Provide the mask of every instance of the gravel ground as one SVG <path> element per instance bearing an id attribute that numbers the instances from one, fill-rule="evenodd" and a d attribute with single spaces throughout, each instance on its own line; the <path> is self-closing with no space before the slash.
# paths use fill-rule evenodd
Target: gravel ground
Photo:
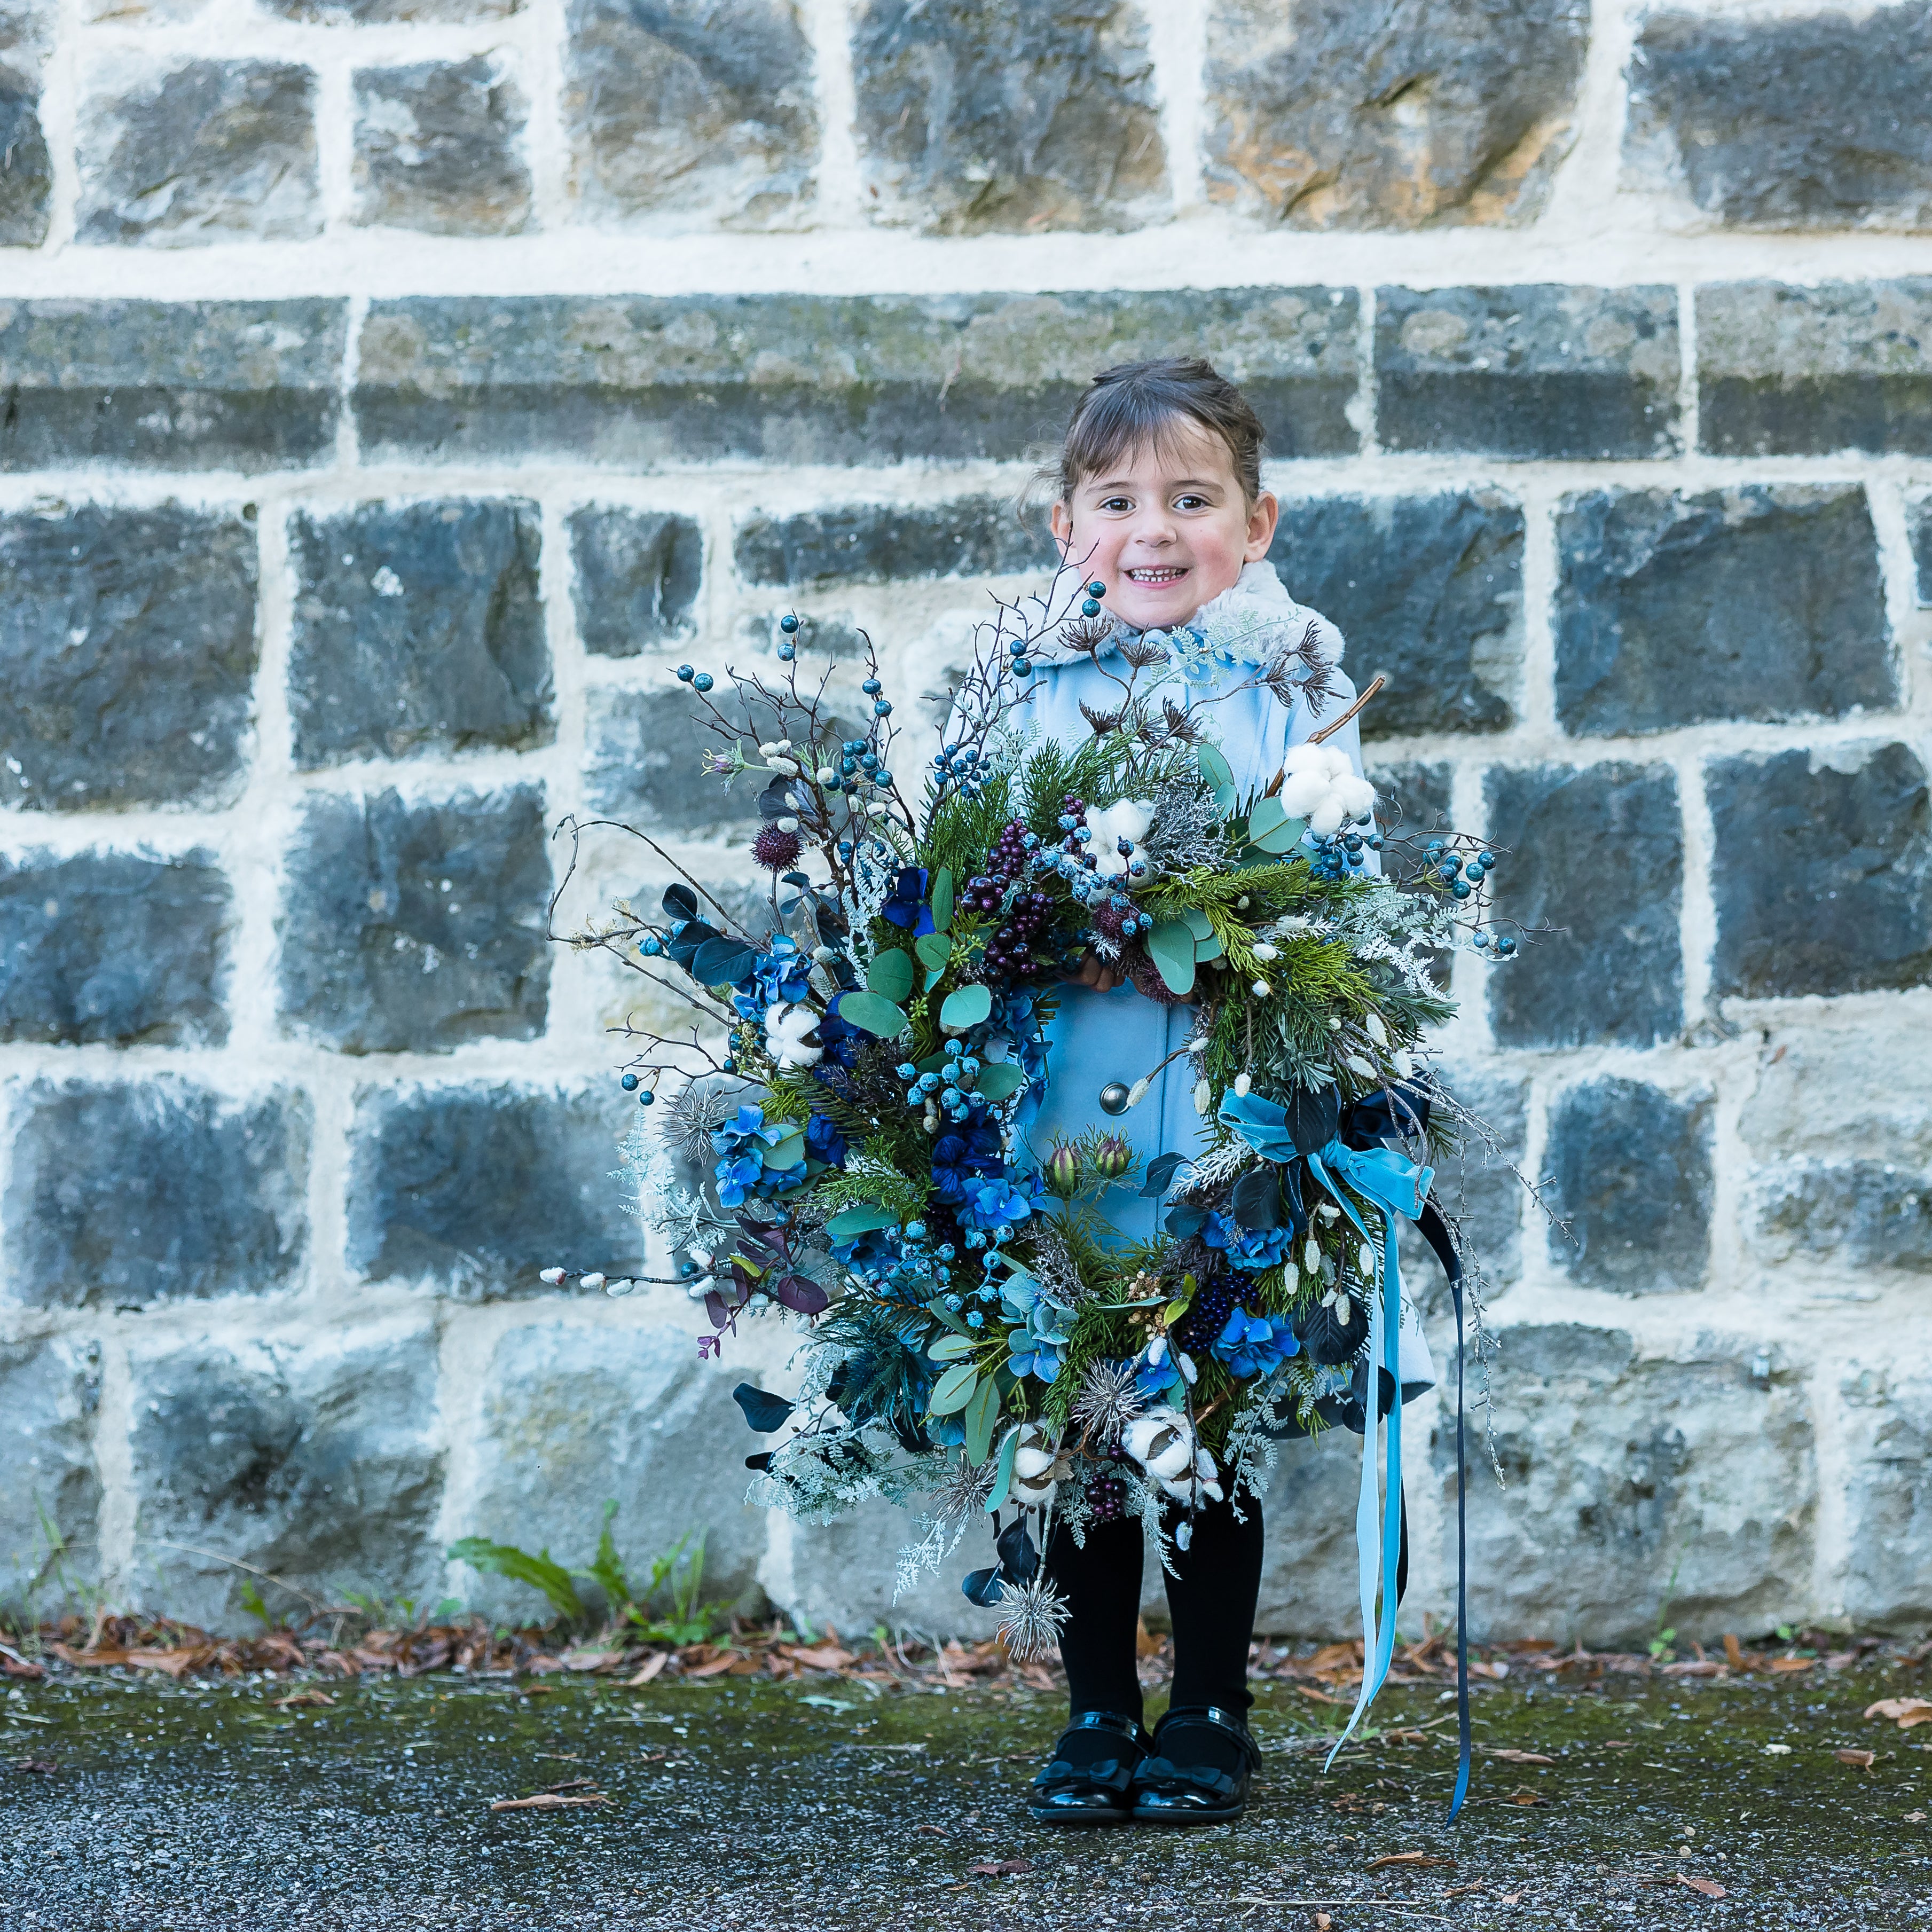
<path id="1" fill-rule="evenodd" d="M 178 1685 L 110 1672 L 13 1689 L 0 1703 L 0 1927 L 79 1932 L 242 1928 L 1330 1928 L 1506 1927 L 1932 1928 L 1932 1784 L 1923 1736 L 1861 1714 L 1874 1699 L 1917 1692 L 1917 1672 L 1852 1669 L 1825 1681 L 1482 1688 L 1474 1800 L 1455 1826 L 1444 1822 L 1454 1762 L 1452 1708 L 1434 1688 L 1390 1688 L 1376 1706 L 1377 1730 L 1323 1774 L 1322 1744 L 1336 1712 L 1286 1688 L 1270 1688 L 1254 1719 L 1267 1758 L 1256 1802 L 1240 1824 L 1198 1832 L 1045 1832 L 1025 1822 L 1021 1796 L 1058 1726 L 1056 1700 L 1010 1689 L 883 1693 L 837 1680 L 773 1685 L 739 1678 L 628 1690 L 612 1682 L 422 1678 L 302 1685 L 286 1678 Z M 579 1780 L 608 1804 L 492 1813 L 490 1802 Z M 1874 1751 L 1869 1768 L 1834 1756 L 1844 1748 Z M 278 1706 L 304 1689 L 334 1702 Z"/>

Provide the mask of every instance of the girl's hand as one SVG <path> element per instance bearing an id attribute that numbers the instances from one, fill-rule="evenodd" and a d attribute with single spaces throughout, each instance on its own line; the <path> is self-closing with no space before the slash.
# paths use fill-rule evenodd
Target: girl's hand
<path id="1" fill-rule="evenodd" d="M 1063 971 L 1060 976 L 1064 983 L 1079 986 L 1101 992 L 1110 992 L 1127 981 L 1127 976 L 1118 964 L 1104 962 L 1090 946 L 1084 952 L 1078 966 L 1072 970 Z M 1177 1000 L 1176 1004 L 1196 1004 L 1198 995 L 1192 992 Z"/>
<path id="2" fill-rule="evenodd" d="M 1117 964 L 1104 962 L 1092 947 L 1085 949 L 1076 968 L 1063 971 L 1060 976 L 1065 984 L 1076 985 L 1101 992 L 1110 992 L 1124 982 L 1126 976 Z"/>

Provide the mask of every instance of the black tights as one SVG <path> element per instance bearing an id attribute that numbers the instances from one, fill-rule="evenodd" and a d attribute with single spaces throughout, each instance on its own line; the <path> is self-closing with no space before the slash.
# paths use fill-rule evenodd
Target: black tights
<path id="1" fill-rule="evenodd" d="M 1171 1707 L 1214 1705 L 1239 1714 L 1251 1706 L 1245 1680 L 1262 1574 L 1264 1532 L 1259 1504 L 1251 1492 L 1243 1494 L 1240 1521 L 1229 1502 L 1207 1504 L 1195 1518 L 1190 1546 L 1172 1553 L 1175 1574 L 1166 1578 L 1176 1655 Z M 1143 1529 L 1136 1519 L 1088 1526 L 1084 1546 L 1076 1544 L 1065 1522 L 1057 1522 L 1046 1554 L 1046 1573 L 1071 1608 L 1061 1635 L 1060 1654 L 1068 1676 L 1072 1714 L 1102 1709 L 1140 1719 L 1143 1710 L 1136 1649 L 1143 1560 Z"/>

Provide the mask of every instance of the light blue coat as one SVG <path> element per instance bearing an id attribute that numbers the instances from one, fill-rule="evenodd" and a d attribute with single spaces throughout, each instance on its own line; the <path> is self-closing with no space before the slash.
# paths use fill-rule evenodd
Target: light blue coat
<path id="1" fill-rule="evenodd" d="M 1114 1117 L 1100 1108 L 1099 1094 L 1112 1082 L 1132 1086 L 1190 1038 L 1198 1009 L 1189 1004 L 1164 1008 L 1125 984 L 1106 994 L 1070 985 L 1058 988 L 1059 1007 L 1048 1030 L 1048 1095 L 1025 1134 L 1036 1157 L 1044 1160 L 1057 1136 L 1070 1140 L 1096 1126 L 1125 1136 L 1144 1163 L 1166 1151 L 1192 1155 L 1201 1144 L 1202 1124 L 1192 1103 L 1195 1076 L 1185 1057 L 1172 1061 L 1133 1109 Z M 1201 713 L 1232 770 L 1235 789 L 1244 795 L 1266 787 L 1287 754 L 1354 701 L 1354 686 L 1337 668 L 1318 715 L 1302 695 L 1289 710 L 1267 688 L 1238 688 L 1289 635 L 1298 639 L 1311 620 L 1320 626 L 1327 655 L 1339 660 L 1342 640 L 1331 624 L 1289 599 L 1268 563 L 1249 564 L 1230 599 L 1270 622 L 1235 627 L 1252 638 L 1246 661 L 1216 668 L 1211 682 L 1191 683 L 1176 668 L 1142 672 L 1136 691 L 1172 698 Z M 1044 736 L 1072 746 L 1092 735 L 1081 703 L 1104 712 L 1120 703 L 1120 686 L 1083 656 L 1042 670 L 1038 690 L 1015 723 L 1035 724 Z M 1114 1187 L 1101 1206 L 1123 1239 L 1150 1240 L 1156 1232 L 1157 1201 L 1142 1199 L 1135 1188 Z M 1353 720 L 1325 742 L 1346 753 L 1356 772 L 1362 771 L 1358 725 Z"/>

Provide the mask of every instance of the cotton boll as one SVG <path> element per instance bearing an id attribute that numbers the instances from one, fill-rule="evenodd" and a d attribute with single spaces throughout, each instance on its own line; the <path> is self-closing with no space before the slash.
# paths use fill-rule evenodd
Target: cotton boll
<path id="1" fill-rule="evenodd" d="M 1310 742 L 1305 742 L 1289 748 L 1284 760 L 1284 770 L 1291 776 L 1311 771 L 1325 776 L 1326 764 L 1324 747 Z"/>
<path id="2" fill-rule="evenodd" d="M 1327 774 L 1332 781 L 1353 776 L 1353 766 L 1346 752 L 1331 746 L 1325 746 L 1322 748 Z"/>
<path id="3" fill-rule="evenodd" d="M 1339 831 L 1346 815 L 1342 806 L 1332 791 L 1324 791 L 1318 802 L 1306 815 L 1310 827 L 1319 836 L 1329 837 Z"/>
<path id="4" fill-rule="evenodd" d="M 1367 781 L 1350 774 L 1336 780 L 1332 789 L 1350 818 L 1358 818 L 1372 811 L 1377 797 L 1373 788 Z"/>
<path id="5" fill-rule="evenodd" d="M 1306 819 L 1328 795 L 1329 788 L 1325 776 L 1319 772 L 1304 771 L 1294 774 L 1286 780 L 1279 796 L 1282 808 L 1291 817 Z"/>
<path id="6" fill-rule="evenodd" d="M 1030 1424 L 1022 1425 L 1013 1465 L 1012 1495 L 1016 1502 L 1042 1505 L 1052 1500 L 1062 1472 L 1058 1448 L 1040 1425 Z"/>
<path id="7" fill-rule="evenodd" d="M 1128 860 L 1115 850 L 1103 849 L 1096 854 L 1095 871 L 1098 876 L 1106 878 L 1116 878 L 1127 872 Z"/>
<path id="8" fill-rule="evenodd" d="M 823 1046 L 809 1042 L 818 1025 L 818 1015 L 803 1005 L 780 1004 L 767 1010 L 764 1024 L 767 1051 L 781 1072 L 814 1066 L 823 1058 Z"/>

